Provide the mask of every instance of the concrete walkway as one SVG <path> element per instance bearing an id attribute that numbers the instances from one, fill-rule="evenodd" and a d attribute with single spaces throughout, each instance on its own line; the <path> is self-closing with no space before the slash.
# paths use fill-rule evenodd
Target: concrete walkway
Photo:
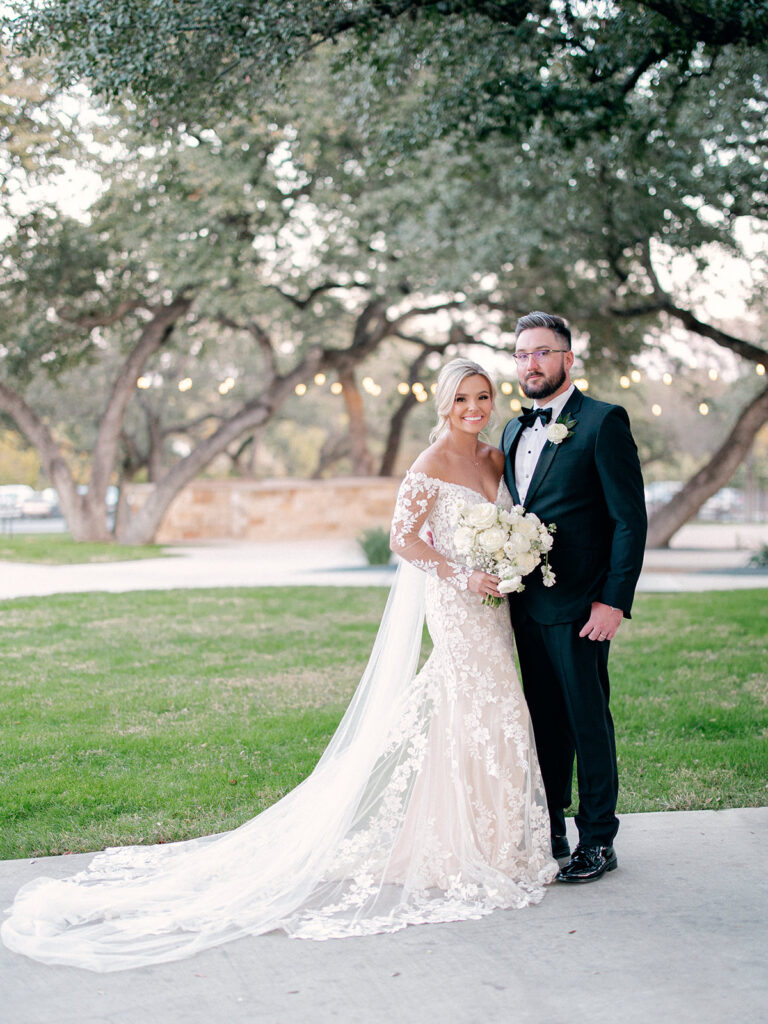
<path id="1" fill-rule="evenodd" d="M 364 1024 L 570 1024 L 586 1020 L 593 1024 L 757 1024 L 768 1019 L 768 976 L 765 964 L 768 910 L 768 808 L 624 816 L 617 844 L 619 869 L 597 883 L 577 888 L 554 884 L 539 906 L 517 911 L 499 911 L 479 921 L 409 928 L 396 934 L 322 942 L 291 940 L 278 933 L 234 942 L 185 961 L 103 976 L 71 968 L 43 966 L 0 948 L 0 1018 L 4 1024 Z M 19 885 L 39 874 L 68 875 L 86 864 L 87 855 L 5 863 L 0 871 L 0 904 L 6 906 Z"/>
<path id="2" fill-rule="evenodd" d="M 553 886 L 539 907 L 496 913 L 477 922 L 410 928 L 397 934 L 320 943 L 290 940 L 278 934 L 235 942 L 186 961 L 109 975 L 39 965 L 0 947 L 0 1023 L 5 1024 L 344 1024 L 496 1024 L 566 1024 L 587 1019 L 592 1024 L 724 1024 L 733 1020 L 748 1024 L 768 1021 L 768 973 L 764 965 L 768 936 L 768 807 L 730 810 L 624 815 L 617 843 L 620 869 L 590 887 Z M 0 599 L 65 592 L 295 584 L 389 585 L 392 570 L 367 568 L 357 545 L 349 541 L 284 545 L 206 544 L 174 549 L 174 557 L 104 565 L 53 567 L 0 565 Z M 768 574 L 745 569 L 751 551 L 768 542 L 768 524 L 744 533 L 744 528 L 685 528 L 670 551 L 648 553 L 640 589 L 648 591 L 705 590 L 768 586 Z M 19 885 L 41 874 L 69 876 L 87 863 L 87 855 L 0 862 L 0 908 L 8 905 Z"/>
<path id="3" fill-rule="evenodd" d="M 55 566 L 0 562 L 0 599 L 66 593 L 235 586 L 295 585 L 300 586 L 390 586 L 393 569 L 367 566 L 359 545 L 354 540 L 322 540 L 287 543 L 207 542 L 167 548 L 169 557 L 122 562 Z M 734 525 L 694 525 L 680 531 L 672 548 L 647 552 L 639 591 L 666 592 L 768 587 L 768 571 L 747 570 L 747 563 L 752 553 L 768 540 L 768 524 Z"/>

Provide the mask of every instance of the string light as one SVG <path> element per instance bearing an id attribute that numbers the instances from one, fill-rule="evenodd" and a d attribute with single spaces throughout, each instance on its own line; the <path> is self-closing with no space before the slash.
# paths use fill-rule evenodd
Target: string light
<path id="1" fill-rule="evenodd" d="M 654 416 L 661 416 L 662 412 L 662 407 L 657 403 L 652 405 L 651 411 Z"/>
<path id="2" fill-rule="evenodd" d="M 766 368 L 764 364 L 757 364 L 755 369 L 758 376 L 763 376 L 766 374 Z"/>
<path id="3" fill-rule="evenodd" d="M 233 388 L 235 384 L 235 380 L 231 377 L 227 377 L 224 381 L 219 384 L 218 390 L 221 395 L 226 395 Z"/>
<path id="4" fill-rule="evenodd" d="M 640 371 L 636 370 L 632 370 L 630 375 L 632 382 L 637 383 L 641 382 L 642 376 Z"/>
<path id="5" fill-rule="evenodd" d="M 719 376 L 718 371 L 712 367 L 708 372 L 708 376 L 711 381 L 717 381 Z"/>
<path id="6" fill-rule="evenodd" d="M 619 379 L 619 383 L 620 387 L 624 389 L 628 389 L 631 385 L 630 379 L 626 375 L 622 375 Z"/>
<path id="7" fill-rule="evenodd" d="M 304 383 L 300 383 L 296 385 L 294 389 L 297 396 L 303 396 L 307 391 L 307 385 Z"/>
<path id="8" fill-rule="evenodd" d="M 181 392 L 185 392 L 189 390 L 192 386 L 192 382 L 191 378 L 187 377 L 178 382 L 178 390 Z"/>
<path id="9" fill-rule="evenodd" d="M 508 381 L 502 381 L 500 385 L 500 390 L 502 394 L 507 395 L 513 394 L 514 387 L 512 383 Z"/>
<path id="10" fill-rule="evenodd" d="M 136 386 L 140 389 L 145 390 L 151 387 L 151 378 L 143 375 L 138 378 L 136 382 Z"/>
<path id="11" fill-rule="evenodd" d="M 515 413 L 519 413 L 522 408 L 522 404 L 518 398 L 512 398 L 509 403 L 511 411 Z"/>
<path id="12" fill-rule="evenodd" d="M 336 381 L 331 384 L 330 389 L 331 393 L 335 395 L 341 394 L 343 390 L 343 386 L 340 382 Z"/>
<path id="13" fill-rule="evenodd" d="M 321 386 L 325 383 L 327 378 L 325 374 L 319 371 L 314 377 L 314 382 L 317 386 Z"/>
<path id="14" fill-rule="evenodd" d="M 424 393 L 424 388 L 422 383 L 417 381 L 413 384 L 411 389 L 414 395 L 418 398 L 419 394 Z"/>
<path id="15" fill-rule="evenodd" d="M 705 402 L 699 403 L 698 409 L 699 413 L 704 416 L 708 415 L 709 411 L 709 405 Z"/>
<path id="16" fill-rule="evenodd" d="M 411 391 L 409 384 L 406 382 L 400 382 L 397 387 L 398 394 L 405 396 Z"/>
<path id="17" fill-rule="evenodd" d="M 436 382 L 433 382 L 430 386 L 430 391 L 433 396 L 436 392 L 437 388 L 437 386 Z"/>
<path id="18" fill-rule="evenodd" d="M 428 401 L 429 396 L 426 391 L 422 390 L 415 395 L 417 401 L 421 403 Z"/>
<path id="19" fill-rule="evenodd" d="M 582 377 L 574 379 L 573 383 L 577 389 L 583 392 L 587 391 L 589 388 L 589 383 L 587 379 Z"/>
<path id="20" fill-rule="evenodd" d="M 662 382 L 668 386 L 672 384 L 673 378 L 669 372 L 665 372 L 662 377 Z"/>
<path id="21" fill-rule="evenodd" d="M 363 378 L 362 383 L 364 389 L 368 393 L 374 396 L 381 394 L 382 389 L 370 376 Z"/>

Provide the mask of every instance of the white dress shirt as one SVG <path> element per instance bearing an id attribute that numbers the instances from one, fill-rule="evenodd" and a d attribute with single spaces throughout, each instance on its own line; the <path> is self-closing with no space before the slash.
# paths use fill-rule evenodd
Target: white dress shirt
<path id="1" fill-rule="evenodd" d="M 519 435 L 515 459 L 515 482 L 521 503 L 525 503 L 528 489 L 538 461 L 547 440 L 547 428 L 539 417 L 532 427 L 525 427 Z M 556 421 L 576 386 L 572 384 L 567 390 L 548 403 L 533 402 L 533 408 L 550 408 L 552 412 L 550 424 Z"/>

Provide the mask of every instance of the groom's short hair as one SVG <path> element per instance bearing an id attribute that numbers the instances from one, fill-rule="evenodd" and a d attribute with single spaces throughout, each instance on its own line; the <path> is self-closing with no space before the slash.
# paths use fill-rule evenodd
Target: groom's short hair
<path id="1" fill-rule="evenodd" d="M 533 328 L 549 328 L 566 343 L 568 349 L 571 349 L 571 332 L 565 320 L 559 316 L 540 311 L 533 311 L 518 319 L 515 331 L 515 340 L 525 330 Z"/>

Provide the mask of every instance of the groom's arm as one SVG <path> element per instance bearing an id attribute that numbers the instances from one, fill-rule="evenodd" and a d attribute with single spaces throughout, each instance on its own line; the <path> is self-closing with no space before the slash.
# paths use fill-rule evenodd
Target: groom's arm
<path id="1" fill-rule="evenodd" d="M 600 598 L 601 603 L 621 610 L 628 618 L 643 563 L 647 525 L 647 521 L 642 474 L 636 445 L 631 433 L 627 412 L 621 407 L 614 405 L 602 420 L 595 446 L 595 460 L 613 530 L 608 567 Z"/>

